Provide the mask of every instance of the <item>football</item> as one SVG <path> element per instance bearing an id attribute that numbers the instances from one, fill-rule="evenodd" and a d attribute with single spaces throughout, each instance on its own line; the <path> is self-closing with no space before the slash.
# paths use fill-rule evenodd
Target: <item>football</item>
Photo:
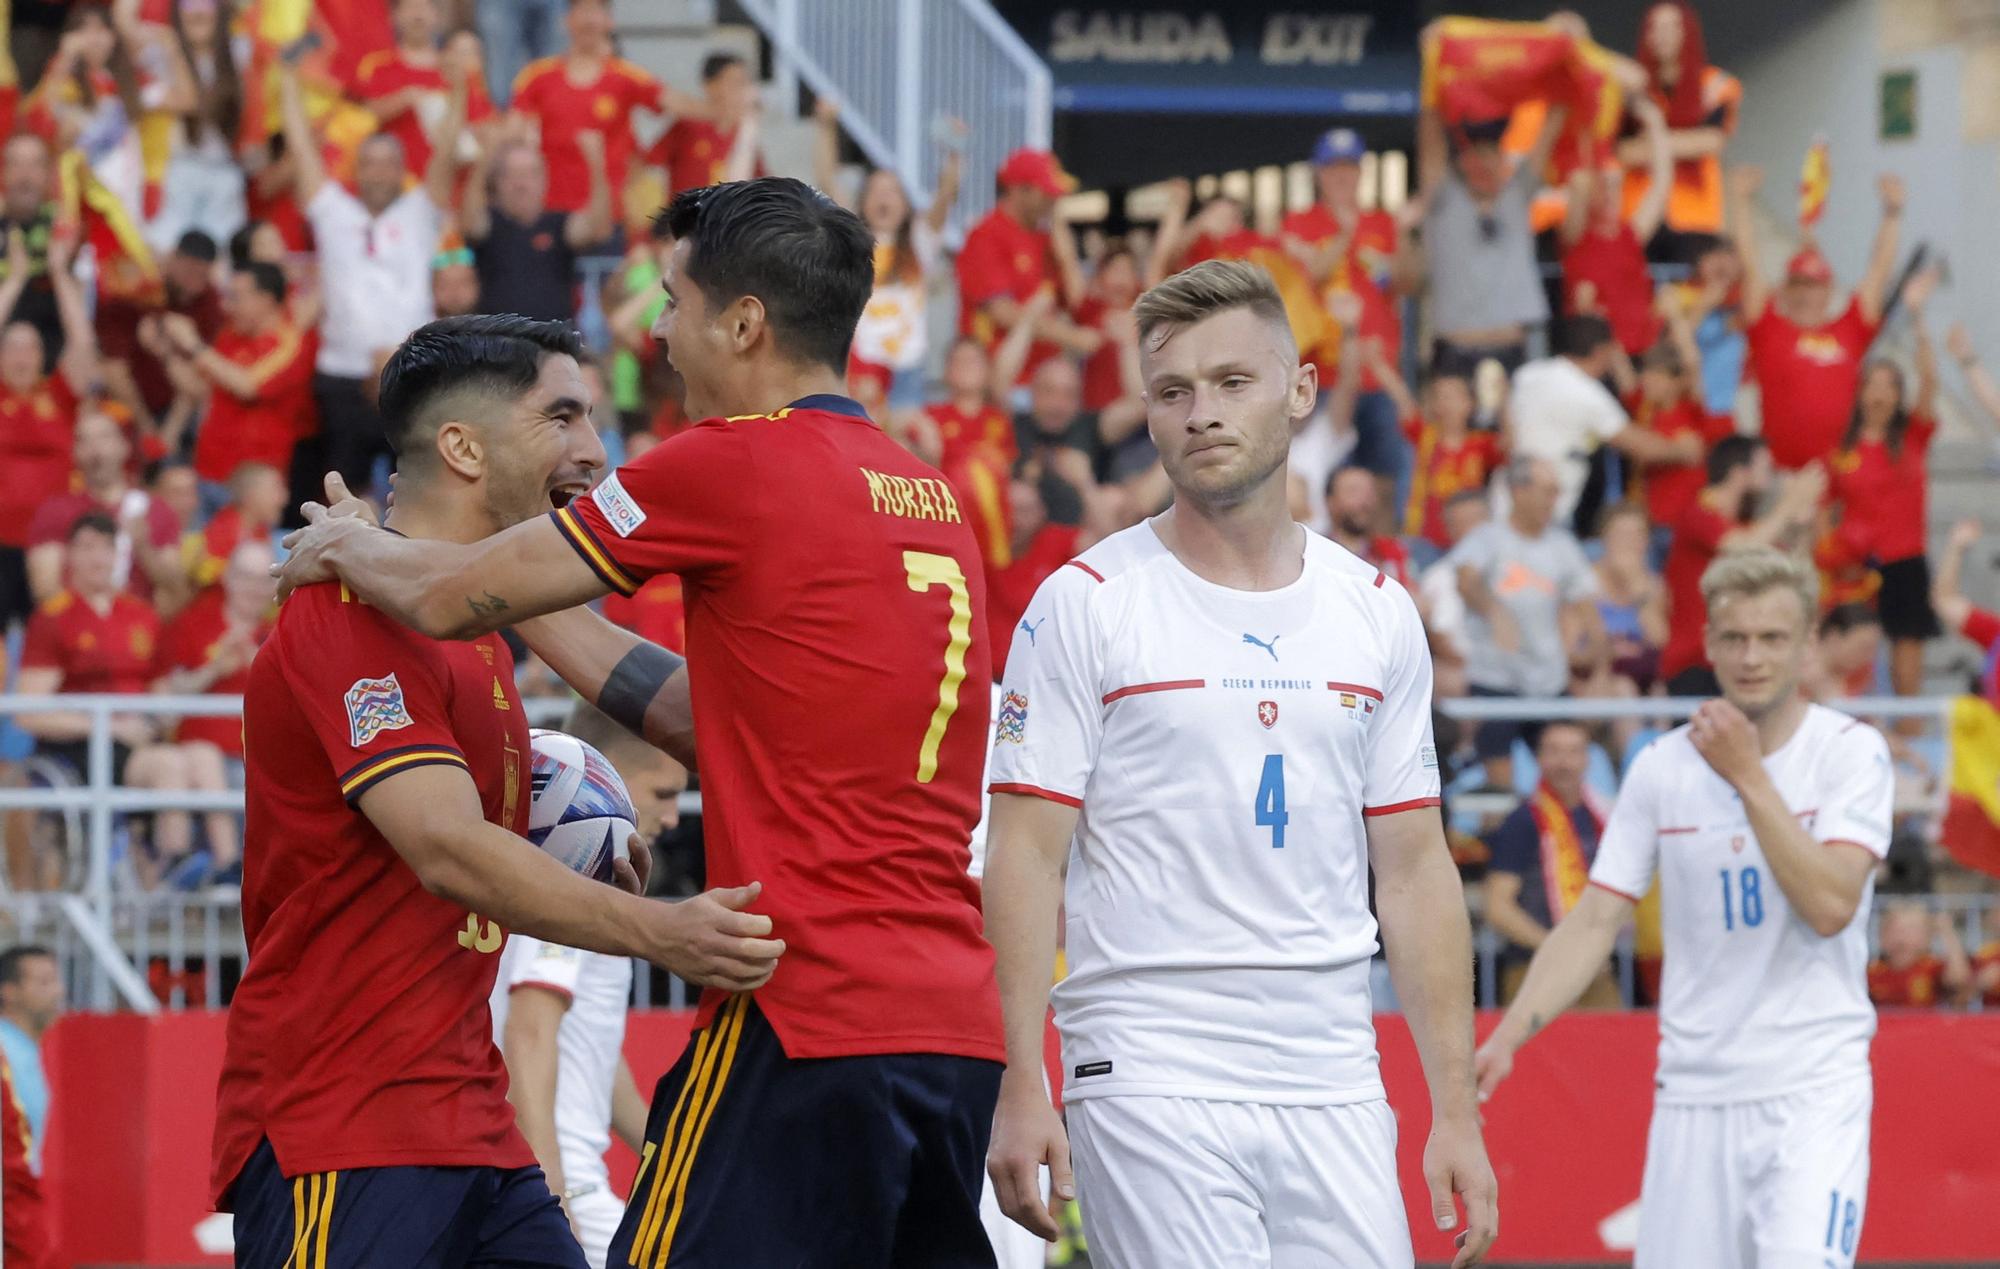
<path id="1" fill-rule="evenodd" d="M 614 860 L 629 858 L 629 838 L 635 831 L 635 813 L 626 787 L 618 772 L 598 750 L 577 738 L 555 730 L 531 730 L 532 763 L 529 840 L 575 872 L 608 883 L 612 881 Z"/>

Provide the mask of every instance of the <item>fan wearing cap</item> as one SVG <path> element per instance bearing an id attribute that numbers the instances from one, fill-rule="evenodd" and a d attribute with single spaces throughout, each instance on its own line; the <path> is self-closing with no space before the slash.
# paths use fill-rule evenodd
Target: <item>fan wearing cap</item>
<path id="1" fill-rule="evenodd" d="M 1023 147 L 1009 155 L 997 171 L 998 200 L 993 210 L 968 234 L 956 265 L 961 307 L 960 331 L 990 350 L 1026 315 L 1026 304 L 1038 291 L 1055 286 L 1057 278 L 1047 226 L 1056 199 L 1074 189 L 1074 183 L 1049 151 Z M 1036 337 L 1018 381 L 1024 383 L 1042 363 L 1062 351 L 1088 357 L 1101 346 L 1103 337 L 1052 310 L 1034 319 Z"/>
<path id="2" fill-rule="evenodd" d="M 1360 338 L 1378 341 L 1384 361 L 1393 366 L 1400 360 L 1403 332 L 1396 306 L 1405 289 L 1396 266 L 1408 258 L 1410 243 L 1397 219 L 1380 207 L 1364 211 L 1360 205 L 1361 161 L 1367 149 L 1361 136 L 1350 128 L 1335 128 L 1320 136 L 1312 152 L 1317 199 L 1310 207 L 1287 214 L 1280 226 L 1282 246 L 1305 268 L 1320 292 L 1351 291 L 1361 299 Z M 1364 371 L 1352 418 L 1358 439 L 1348 461 L 1394 482 L 1394 506 L 1406 505 L 1413 467 L 1410 449 L 1400 432 L 1398 407 L 1372 368 Z M 1326 386 L 1338 381 L 1338 367 L 1320 365 L 1320 382 Z"/>
<path id="3" fill-rule="evenodd" d="M 1750 349 L 1749 374 L 1760 389 L 1763 435 L 1776 465 L 1789 471 L 1828 457 L 1838 447 L 1856 401 L 1863 359 L 1880 326 L 1899 239 L 1907 191 L 1901 178 L 1886 174 L 1877 182 L 1882 214 L 1863 276 L 1844 309 L 1833 309 L 1833 268 L 1811 240 L 1789 260 L 1783 281 L 1774 294 L 1759 266 L 1751 204 L 1762 181 L 1761 169 L 1746 166 L 1731 173 L 1732 222 L 1736 227 L 1743 266 L 1741 309 Z"/>

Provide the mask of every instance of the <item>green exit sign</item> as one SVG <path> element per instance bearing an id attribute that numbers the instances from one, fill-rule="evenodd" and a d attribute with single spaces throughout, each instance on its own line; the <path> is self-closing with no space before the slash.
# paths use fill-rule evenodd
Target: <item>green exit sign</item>
<path id="1" fill-rule="evenodd" d="M 1884 72 L 1880 78 L 1879 109 L 1879 136 L 1883 141 L 1911 139 L 1917 133 L 1917 72 L 1911 69 Z"/>

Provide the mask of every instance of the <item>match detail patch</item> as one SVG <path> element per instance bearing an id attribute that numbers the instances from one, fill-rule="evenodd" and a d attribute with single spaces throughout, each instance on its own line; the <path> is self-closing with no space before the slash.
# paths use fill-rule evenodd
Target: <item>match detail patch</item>
<path id="1" fill-rule="evenodd" d="M 1028 705 L 1028 699 L 1024 693 L 1009 690 L 1004 695 L 996 726 L 996 741 L 1017 744 L 1023 744 Z"/>
<path id="2" fill-rule="evenodd" d="M 351 747 L 363 748 L 381 733 L 410 727 L 414 722 L 407 709 L 403 690 L 395 674 L 383 678 L 359 680 L 344 693 L 344 703 L 350 726 Z"/>
<path id="3" fill-rule="evenodd" d="M 613 472 L 592 490 L 591 497 L 605 517 L 610 528 L 622 538 L 630 537 L 646 520 L 646 514 L 623 488 L 617 474 Z"/>

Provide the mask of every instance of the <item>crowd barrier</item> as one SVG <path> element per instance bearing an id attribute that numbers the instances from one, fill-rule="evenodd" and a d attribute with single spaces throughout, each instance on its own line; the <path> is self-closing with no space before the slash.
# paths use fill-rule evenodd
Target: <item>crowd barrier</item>
<path id="1" fill-rule="evenodd" d="M 211 1215 L 207 1199 L 208 1151 L 225 1028 L 219 1011 L 75 1016 L 60 1022 L 47 1041 L 55 1103 L 45 1171 L 64 1265 L 203 1266 L 228 1264 L 229 1218 Z M 1557 1021 L 1520 1054 L 1513 1075 L 1484 1110 L 1486 1139 L 1500 1182 L 1502 1234 L 1495 1263 L 1584 1265 L 1626 1262 L 1635 1232 L 1657 1033 L 1651 1013 L 1578 1013 Z M 1994 1264 L 2000 1253 L 1989 1206 L 2000 1185 L 2000 1039 L 2000 1017 L 1891 1011 L 1883 1016 L 1873 1052 L 1876 1092 L 1871 1173 L 1860 1251 L 1860 1263 Z M 1430 1119 L 1415 1046 L 1401 1017 L 1378 1016 L 1383 1078 L 1398 1120 L 1400 1180 L 1420 1261 L 1448 1263 L 1450 1242 L 1431 1225 L 1420 1163 Z M 624 1048 L 641 1088 L 648 1091 L 686 1045 L 691 1013 L 660 1010 L 633 1013 Z M 615 1185 L 623 1194 L 636 1164 L 621 1144 L 610 1157 Z M 1498 1017 L 1480 1017 L 1482 1036 Z"/>

